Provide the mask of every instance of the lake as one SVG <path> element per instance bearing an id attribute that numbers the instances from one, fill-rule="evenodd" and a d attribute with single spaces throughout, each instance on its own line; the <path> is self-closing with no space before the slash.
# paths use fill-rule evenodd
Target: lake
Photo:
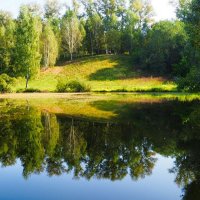
<path id="1" fill-rule="evenodd" d="M 1 188 L 0 199 L 7 200 L 42 200 L 46 199 L 51 200 L 57 199 L 62 200 L 68 199 L 73 200 L 111 200 L 195 200 L 200 199 L 200 101 L 198 96 L 169 94 L 161 95 L 145 94 L 141 95 L 137 94 L 71 94 L 67 95 L 59 94 L 21 94 L 17 95 L 6 95 L 0 96 L 0 159 L 1 166 L 0 171 L 0 182 Z"/>

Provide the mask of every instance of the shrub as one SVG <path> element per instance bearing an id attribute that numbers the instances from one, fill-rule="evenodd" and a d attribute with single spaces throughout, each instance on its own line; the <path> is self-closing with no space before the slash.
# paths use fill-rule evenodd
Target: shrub
<path id="1" fill-rule="evenodd" d="M 59 79 L 57 86 L 57 92 L 88 92 L 90 91 L 90 87 L 81 82 L 77 80 L 66 81 L 60 80 Z"/>
<path id="2" fill-rule="evenodd" d="M 15 82 L 15 78 L 10 77 L 6 74 L 1 74 L 0 77 L 0 93 L 4 93 L 13 91 L 12 90 L 11 87 L 14 83 Z"/>
<path id="3" fill-rule="evenodd" d="M 25 90 L 24 89 L 24 93 L 39 93 L 42 92 L 38 89 L 34 88 L 29 88 Z"/>
<path id="4" fill-rule="evenodd" d="M 20 93 L 39 93 L 42 91 L 40 90 L 35 88 L 21 89 L 22 88 L 19 89 L 15 92 Z"/>
<path id="5" fill-rule="evenodd" d="M 178 89 L 181 90 L 183 90 L 187 92 L 200 92 L 200 70 L 196 68 L 192 68 L 185 78 L 181 78 L 177 80 Z"/>

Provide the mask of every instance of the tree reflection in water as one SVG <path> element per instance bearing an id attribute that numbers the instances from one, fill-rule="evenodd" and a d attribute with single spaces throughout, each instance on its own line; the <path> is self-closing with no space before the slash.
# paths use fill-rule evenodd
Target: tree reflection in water
<path id="1" fill-rule="evenodd" d="M 112 104 L 112 108 L 116 114 L 116 118 L 107 121 L 83 119 L 74 117 L 70 117 L 64 113 L 60 114 L 55 114 L 42 110 L 32 106 L 9 106 L 6 104 L 1 107 L 0 128 L 0 161 L 3 167 L 14 165 L 17 159 L 20 159 L 23 167 L 23 176 L 26 178 L 33 173 L 39 173 L 46 171 L 49 176 L 58 175 L 65 173 L 74 172 L 74 177 L 79 178 L 83 177 L 89 180 L 94 177 L 99 179 L 120 180 L 129 175 L 133 180 L 137 180 L 151 174 L 156 162 L 156 154 L 160 154 L 164 156 L 172 156 L 175 160 L 174 167 L 169 171 L 176 174 L 176 183 L 185 188 L 184 200 L 194 200 L 199 199 L 200 173 L 200 105 L 198 101 L 187 102 L 167 101 L 162 103 L 146 104 L 133 103 L 121 105 L 117 102 L 93 102 L 92 106 L 102 110 L 109 110 L 108 103 Z"/>

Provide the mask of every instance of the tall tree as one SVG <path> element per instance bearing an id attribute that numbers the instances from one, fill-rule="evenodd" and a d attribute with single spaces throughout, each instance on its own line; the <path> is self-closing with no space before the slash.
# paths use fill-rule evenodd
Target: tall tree
<path id="1" fill-rule="evenodd" d="M 15 53 L 15 70 L 17 75 L 20 76 L 25 76 L 26 80 L 26 90 L 28 86 L 28 82 L 31 77 L 35 76 L 39 73 L 40 67 L 40 62 L 41 58 L 39 46 L 39 42 L 41 31 L 41 22 L 37 12 L 31 9 L 33 7 L 31 7 L 27 5 L 26 6 L 22 6 L 20 9 L 20 14 L 17 20 L 16 38 Z"/>
<path id="2" fill-rule="evenodd" d="M 97 11 L 96 12 L 95 4 L 94 0 L 81 0 L 82 5 L 84 6 L 86 19 L 85 27 L 86 33 L 86 44 L 88 48 L 88 51 L 93 55 L 95 51 L 98 55 L 100 53 L 100 49 L 103 49 L 103 45 L 105 40 L 104 37 L 104 30 L 103 21 L 101 17 Z"/>
<path id="3" fill-rule="evenodd" d="M 15 24 L 10 14 L 6 12 L 0 11 L 0 50 L 0 73 L 4 73 L 5 72 L 10 74 L 11 72 L 11 65 L 12 59 L 13 49 L 15 42 L 14 36 Z"/>
<path id="4" fill-rule="evenodd" d="M 135 27 L 143 31 L 141 32 L 145 32 L 153 22 L 153 18 L 152 18 L 154 14 L 153 13 L 153 8 L 150 1 L 148 0 L 130 0 L 129 5 L 130 5 L 129 9 L 135 14 L 135 18 L 137 19 L 137 23 L 136 23 Z"/>
<path id="5" fill-rule="evenodd" d="M 126 28 L 129 33 L 130 42 L 130 50 L 134 52 L 134 54 L 141 54 L 140 49 L 141 51 L 142 45 L 143 43 L 144 45 L 144 37 L 149 29 L 151 24 L 153 23 L 153 9 L 151 4 L 149 0 L 129 0 L 129 7 L 127 15 L 127 21 L 126 19 L 127 25 L 126 23 Z"/>
<path id="6" fill-rule="evenodd" d="M 49 22 L 53 29 L 53 30 L 57 37 L 59 36 L 60 26 L 60 14 L 62 6 L 61 5 L 58 0 L 47 0 L 45 5 L 44 8 L 45 12 L 44 14 L 44 18 Z"/>
<path id="7" fill-rule="evenodd" d="M 184 3 L 181 7 L 180 12 L 179 10 L 179 15 L 181 18 L 186 24 L 186 29 L 189 35 L 191 43 L 196 52 L 197 59 L 199 60 L 200 56 L 200 1 L 198 0 L 193 0 L 189 1 L 184 1 Z"/>
<path id="8" fill-rule="evenodd" d="M 43 29 L 41 39 L 41 45 L 42 59 L 42 63 L 43 67 L 48 68 L 50 66 L 54 66 L 56 62 L 58 55 L 58 45 L 57 40 L 50 24 L 47 22 L 46 24 L 45 22 Z"/>
<path id="9" fill-rule="evenodd" d="M 77 52 L 80 46 L 81 47 L 84 35 L 84 29 L 80 21 L 77 16 L 75 11 L 73 10 L 68 9 L 62 20 L 62 33 L 63 49 L 69 53 L 72 61 L 73 59 L 73 53 Z"/>

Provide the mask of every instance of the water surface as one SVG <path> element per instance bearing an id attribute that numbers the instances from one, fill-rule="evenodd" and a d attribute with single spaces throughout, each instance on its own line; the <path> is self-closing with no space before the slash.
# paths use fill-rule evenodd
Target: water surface
<path id="1" fill-rule="evenodd" d="M 157 200 L 175 200 L 188 199 L 195 200 L 199 199 L 200 172 L 200 101 L 196 98 L 168 96 L 134 95 L 73 95 L 67 97 L 63 96 L 35 98 L 34 97 L 6 98 L 0 99 L 0 162 L 2 167 L 0 171 L 0 178 L 1 190 L 0 199 L 38 199 L 61 199 L 81 199 L 90 200 L 94 199 Z"/>

